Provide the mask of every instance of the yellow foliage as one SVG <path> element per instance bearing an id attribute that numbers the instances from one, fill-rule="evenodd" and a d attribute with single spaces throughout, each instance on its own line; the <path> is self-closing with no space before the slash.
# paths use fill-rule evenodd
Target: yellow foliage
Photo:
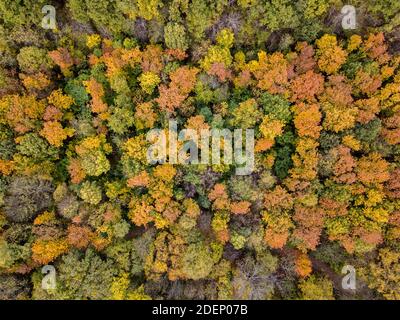
<path id="1" fill-rule="evenodd" d="M 337 44 L 337 39 L 335 35 L 330 35 L 326 34 L 321 38 L 316 41 L 316 44 L 318 48 L 317 52 L 318 60 L 318 65 L 321 71 L 328 73 L 326 74 L 331 74 L 336 73 L 345 62 L 347 57 L 347 53 Z"/>
<path id="2" fill-rule="evenodd" d="M 32 248 L 32 259 L 37 262 L 41 264 L 46 264 L 52 261 L 62 254 L 68 251 L 68 242 L 64 239 L 48 240 L 44 240 L 38 239 L 33 243 Z"/>
<path id="3" fill-rule="evenodd" d="M 150 94 L 155 90 L 153 89 L 159 84 L 161 80 L 159 76 L 156 74 L 152 72 L 143 72 L 138 78 L 139 79 L 141 88 L 147 93 Z"/>
<path id="4" fill-rule="evenodd" d="M 379 223 L 387 223 L 389 218 L 389 212 L 383 208 L 374 208 L 368 207 L 364 209 L 364 215 L 369 218 Z"/>
<path id="5" fill-rule="evenodd" d="M 53 91 L 47 99 L 49 104 L 51 104 L 58 108 L 58 109 L 65 110 L 69 109 L 74 102 L 74 99 L 67 95 L 63 94 L 61 89 L 58 89 Z"/>
<path id="6" fill-rule="evenodd" d="M 101 36 L 97 34 L 90 34 L 92 35 L 88 35 L 86 39 L 86 46 L 90 49 L 91 49 L 100 45 L 101 41 Z"/>
<path id="7" fill-rule="evenodd" d="M 143 134 L 130 138 L 124 143 L 123 147 L 127 155 L 131 158 L 140 162 L 141 163 L 146 164 L 147 162 L 147 157 L 146 153 L 148 144 L 146 141 L 146 138 L 144 134 Z"/>
<path id="8" fill-rule="evenodd" d="M 45 212 L 36 217 L 33 223 L 35 225 L 39 225 L 46 224 L 55 220 L 55 215 L 53 211 L 47 212 L 49 211 L 45 211 Z"/>
<path id="9" fill-rule="evenodd" d="M 176 169 L 170 164 L 163 164 L 156 167 L 153 173 L 156 178 L 160 179 L 165 182 L 172 182 L 176 174 Z"/>
<path id="10" fill-rule="evenodd" d="M 33 89 L 42 90 L 48 87 L 51 83 L 50 79 L 44 74 L 40 72 L 38 74 L 32 75 L 26 75 L 20 74 L 20 77 L 26 89 Z"/>
<path id="11" fill-rule="evenodd" d="M 127 294 L 127 300 L 151 300 L 151 298 L 149 295 L 145 294 L 144 290 L 144 286 L 142 285 L 136 289 L 132 292 Z"/>
<path id="12" fill-rule="evenodd" d="M 362 43 L 362 37 L 358 35 L 352 35 L 349 40 L 347 47 L 347 51 L 350 52 L 354 51 L 358 49 Z"/>
<path id="13" fill-rule="evenodd" d="M 234 35 L 232 31 L 229 29 L 223 29 L 221 30 L 220 30 L 216 37 L 216 40 L 217 44 L 221 46 L 221 47 L 230 48 L 233 46 L 234 39 Z"/>
<path id="14" fill-rule="evenodd" d="M 48 122 L 44 122 L 44 125 L 42 130 L 40 131 L 40 135 L 41 135 L 46 138 L 49 143 L 54 146 L 58 147 L 62 146 L 64 140 L 68 138 L 69 137 L 73 136 L 75 130 L 71 128 L 62 128 L 61 124 L 59 122 L 55 121 L 46 121 Z"/>
<path id="15" fill-rule="evenodd" d="M 327 102 L 322 105 L 322 108 L 325 113 L 325 117 L 323 123 L 323 128 L 326 130 L 330 130 L 335 132 L 339 132 L 348 129 L 353 128 L 355 124 L 358 111 L 356 107 L 346 106 L 340 106 L 336 105 L 336 106 L 332 104 Z"/>
<path id="16" fill-rule="evenodd" d="M 153 111 L 153 107 L 151 102 L 146 102 L 140 104 L 136 106 L 136 109 L 134 117 L 134 121 L 135 127 L 139 130 L 141 130 L 147 128 L 152 128 L 157 119 L 157 114 Z"/>
<path id="17" fill-rule="evenodd" d="M 354 136 L 350 135 L 345 135 L 342 139 L 342 143 L 346 146 L 356 151 L 360 150 L 361 149 L 361 145 L 360 141 L 355 138 Z"/>
<path id="18" fill-rule="evenodd" d="M 128 273 L 124 272 L 119 276 L 114 278 L 110 289 L 112 294 L 111 299 L 116 300 L 123 300 L 125 299 L 130 282 Z"/>
<path id="19" fill-rule="evenodd" d="M 258 140 L 255 147 L 255 152 L 259 152 L 267 150 L 273 146 L 275 138 L 283 133 L 283 130 L 284 124 L 282 121 L 274 119 L 270 119 L 269 116 L 264 116 L 263 120 L 259 127 L 260 129 L 261 134 L 263 135 L 263 139 Z"/>
<path id="20" fill-rule="evenodd" d="M 14 161 L 12 160 L 6 160 L 0 159 L 0 173 L 6 176 L 11 174 L 10 173 L 14 170 Z"/>

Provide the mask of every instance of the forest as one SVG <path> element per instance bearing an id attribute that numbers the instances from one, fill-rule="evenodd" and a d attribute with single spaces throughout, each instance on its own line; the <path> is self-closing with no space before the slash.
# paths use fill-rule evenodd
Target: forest
<path id="1" fill-rule="evenodd" d="M 400 0 L 63 0 L 0 0 L 0 300 L 281 300 L 400 300 Z M 146 135 L 153 128 L 165 132 L 169 144 L 168 121 L 175 120 L 179 130 L 254 129 L 254 170 L 249 175 L 236 175 L 237 164 L 149 163 L 146 156 L 149 145 Z M 355 7 L 356 28 L 344 29 L 344 5 Z M 354 276 L 354 286 L 346 287 L 345 276 Z"/>

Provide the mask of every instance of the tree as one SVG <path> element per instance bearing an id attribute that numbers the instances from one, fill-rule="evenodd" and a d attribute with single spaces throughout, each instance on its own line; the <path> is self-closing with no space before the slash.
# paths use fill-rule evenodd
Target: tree
<path id="1" fill-rule="evenodd" d="M 64 140 L 70 137 L 74 134 L 75 130 L 71 128 L 62 128 L 62 126 L 59 122 L 55 121 L 45 121 L 44 124 L 43 128 L 40 132 L 41 135 L 46 138 L 48 142 L 52 145 L 56 147 L 58 147 L 62 146 Z"/>
<path id="2" fill-rule="evenodd" d="M 297 246 L 301 249 L 308 249 L 315 250 L 319 242 L 319 238 L 321 234 L 324 224 L 324 217 L 323 215 L 324 211 L 317 207 L 308 207 L 297 205 L 295 207 L 295 213 L 293 219 L 296 224 L 296 228 L 293 232 L 293 236 L 296 240 L 300 242 Z"/>
<path id="3" fill-rule="evenodd" d="M 311 261 L 305 253 L 298 253 L 296 256 L 295 264 L 295 268 L 296 272 L 300 277 L 304 278 L 311 274 L 312 270 L 312 265 Z"/>
<path id="4" fill-rule="evenodd" d="M 47 99 L 48 103 L 51 104 L 57 108 L 61 110 L 68 110 L 74 103 L 74 99 L 68 95 L 63 94 L 61 89 L 58 89 L 53 91 Z"/>
<path id="5" fill-rule="evenodd" d="M 42 118 L 43 114 L 45 111 L 45 102 L 42 100 L 38 100 L 35 96 L 29 95 L 5 95 L 0 101 L 0 109 L 4 115 L 4 120 L 3 124 L 7 123 L 11 127 L 18 133 L 24 133 L 28 132 L 32 130 L 36 127 L 38 120 Z"/>
<path id="6" fill-rule="evenodd" d="M 164 35 L 165 43 L 168 48 L 175 49 L 180 49 L 184 51 L 188 50 L 188 39 L 187 39 L 185 27 L 181 24 L 169 22 L 165 27 L 164 30 Z"/>
<path id="7" fill-rule="evenodd" d="M 361 269 L 361 275 L 367 282 L 369 287 L 376 290 L 381 294 L 388 300 L 397 300 L 399 297 L 399 264 L 400 254 L 395 250 L 391 250 L 390 248 L 384 247 L 379 250 L 379 254 L 376 260 L 367 266 Z"/>
<path id="8" fill-rule="evenodd" d="M 155 74 L 151 72 L 145 72 L 140 75 L 138 79 L 140 81 L 140 85 L 144 91 L 148 94 L 151 94 L 160 81 L 160 79 L 157 74 Z"/>
<path id="9" fill-rule="evenodd" d="M 182 270 L 185 276 L 190 279 L 196 280 L 207 277 L 211 271 L 214 264 L 214 262 L 210 254 L 211 253 L 209 249 L 205 244 L 201 243 L 196 243 L 188 246 L 182 258 Z"/>
<path id="10" fill-rule="evenodd" d="M 80 197 L 86 202 L 95 205 L 99 203 L 101 201 L 102 197 L 102 191 L 100 187 L 94 182 L 85 181 L 82 185 L 79 192 Z"/>
<path id="11" fill-rule="evenodd" d="M 299 288 L 301 292 L 300 298 L 306 300 L 334 300 L 333 291 L 333 287 L 331 281 L 325 277 L 320 278 L 313 275 L 304 280 L 301 280 L 299 284 Z"/>
<path id="12" fill-rule="evenodd" d="M 97 113 L 101 113 L 107 111 L 108 107 L 103 101 L 103 98 L 105 93 L 103 88 L 101 84 L 94 79 L 92 77 L 90 80 L 86 81 L 83 82 L 87 92 L 91 95 L 92 99 L 91 105 L 92 111 L 93 112 Z"/>
<path id="13" fill-rule="evenodd" d="M 228 29 L 222 29 L 218 34 L 216 38 L 217 44 L 209 48 L 207 54 L 201 62 L 202 68 L 207 71 L 216 63 L 221 63 L 228 68 L 232 62 L 232 57 L 230 53 L 230 49 L 233 44 L 233 40 L 234 34 Z"/>
<path id="14" fill-rule="evenodd" d="M 272 272 L 277 268 L 277 258 L 267 251 L 257 255 L 257 259 L 254 259 L 251 255 L 247 255 L 238 261 L 237 265 L 233 272 L 232 286 L 233 292 L 233 297 L 236 299 L 262 300 L 270 298 L 274 292 L 274 288 Z"/>
<path id="15" fill-rule="evenodd" d="M 30 294 L 29 289 L 28 283 L 28 279 L 24 278 L 20 276 L 12 275 L 0 275 L 0 298 L 3 300 L 23 300 L 28 298 Z"/>
<path id="16" fill-rule="evenodd" d="M 233 118 L 231 122 L 233 126 L 238 127 L 244 129 L 253 128 L 257 122 L 259 122 L 261 118 L 261 113 L 258 108 L 257 103 L 255 99 L 250 99 L 240 103 L 233 111 L 232 114 Z"/>
<path id="17" fill-rule="evenodd" d="M 378 153 L 372 153 L 367 156 L 362 157 L 357 164 L 356 170 L 358 179 L 363 183 L 367 185 L 377 183 L 381 183 L 389 180 L 390 176 L 388 170 L 388 162 L 382 158 Z"/>
<path id="18" fill-rule="evenodd" d="M 141 130 L 147 128 L 152 128 L 154 125 L 158 117 L 154 110 L 153 104 L 149 102 L 145 102 L 140 104 L 136 106 L 136 108 L 134 116 L 134 123 L 137 130 Z"/>
<path id="19" fill-rule="evenodd" d="M 57 149 L 51 146 L 36 133 L 29 133 L 22 136 L 18 137 L 18 141 L 17 150 L 20 154 L 30 157 L 35 161 L 44 161 L 50 159 L 54 160 L 58 158 L 58 154 Z"/>
<path id="20" fill-rule="evenodd" d="M 320 124 L 322 117 L 317 104 L 313 104 L 309 105 L 301 103 L 294 106 L 293 108 L 295 116 L 294 120 L 294 124 L 298 132 L 299 136 L 308 136 L 317 139 L 319 135 L 322 128 L 319 124 Z"/>
<path id="21" fill-rule="evenodd" d="M 32 245 L 32 259 L 40 264 L 47 264 L 62 254 L 68 251 L 68 245 L 65 239 L 47 240 L 42 240 L 40 239 L 35 241 Z"/>
<path id="22" fill-rule="evenodd" d="M 21 222 L 31 221 L 38 213 L 52 205 L 52 197 L 53 187 L 50 181 L 41 179 L 36 177 L 14 177 L 11 182 L 4 198 L 5 214 L 10 221 Z"/>
<path id="23" fill-rule="evenodd" d="M 322 75 L 314 73 L 314 71 L 310 70 L 303 74 L 298 76 L 291 81 L 292 98 L 290 99 L 293 101 L 299 101 L 306 100 L 304 101 L 314 102 L 317 95 L 322 94 L 323 90 L 324 79 Z"/>
<path id="24" fill-rule="evenodd" d="M 347 57 L 347 53 L 338 45 L 336 36 L 327 34 L 322 37 L 316 41 L 317 49 L 316 53 L 318 58 L 318 66 L 320 70 L 328 74 L 332 74 L 336 73 L 345 62 Z"/>
<path id="25" fill-rule="evenodd" d="M 70 74 L 70 68 L 74 65 L 74 61 L 68 49 L 62 47 L 50 52 L 49 51 L 48 55 L 56 65 L 58 65 L 63 73 L 63 74 L 68 75 Z"/>
<path id="26" fill-rule="evenodd" d="M 20 69 L 24 72 L 33 73 L 37 72 L 42 69 L 45 70 L 51 65 L 46 53 L 46 50 L 33 46 L 28 47 L 22 47 L 17 57 L 18 62 Z"/>
<path id="27" fill-rule="evenodd" d="M 91 249 L 88 249 L 83 253 L 73 250 L 62 257 L 60 262 L 57 267 L 57 278 L 59 282 L 55 296 L 59 298 L 66 299 L 76 298 L 81 299 L 106 299 L 111 297 L 111 287 L 113 279 L 117 274 L 116 266 L 111 259 L 104 260 Z"/>
<path id="28" fill-rule="evenodd" d="M 162 110 L 173 112 L 175 108 L 180 106 L 194 88 L 196 76 L 199 71 L 197 68 L 192 68 L 185 66 L 181 67 L 170 73 L 171 82 L 168 87 L 164 85 L 160 85 L 159 90 L 160 95 L 156 100 Z"/>

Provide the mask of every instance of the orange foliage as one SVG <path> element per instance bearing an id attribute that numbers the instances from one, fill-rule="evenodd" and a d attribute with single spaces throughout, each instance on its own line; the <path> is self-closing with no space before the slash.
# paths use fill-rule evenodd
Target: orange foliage
<path id="1" fill-rule="evenodd" d="M 37 73 L 39 74 L 31 75 L 27 75 L 21 74 L 19 75 L 26 89 L 30 90 L 31 89 L 42 90 L 49 86 L 51 82 L 47 76 L 47 75 L 42 73 L 42 72 Z"/>
<path id="2" fill-rule="evenodd" d="M 226 192 L 226 188 L 225 185 L 219 183 L 214 186 L 214 187 L 210 192 L 208 195 L 209 200 L 212 201 L 213 201 L 219 198 L 228 198 L 228 196 Z"/>
<path id="3" fill-rule="evenodd" d="M 227 194 L 225 185 L 221 184 L 216 184 L 213 189 L 212 189 L 208 195 L 209 200 L 214 202 L 213 203 L 213 209 L 218 210 L 229 209 L 230 205 L 229 199 Z"/>
<path id="4" fill-rule="evenodd" d="M 376 92 L 381 86 L 382 85 L 382 81 L 379 75 L 371 75 L 363 70 L 359 70 L 357 73 L 355 78 L 353 82 L 354 82 L 354 87 L 359 89 L 362 93 L 366 94 L 369 96 Z"/>
<path id="5" fill-rule="evenodd" d="M 43 114 L 45 110 L 45 105 L 44 101 L 38 100 L 33 96 L 30 95 L 26 96 L 11 95 L 7 95 L 0 100 L 0 110 L 4 110 L 5 114 L 5 120 L 16 132 L 21 133 L 25 133 L 33 129 L 36 124 L 36 120 L 41 119 Z"/>
<path id="6" fill-rule="evenodd" d="M 316 139 L 319 137 L 322 127 L 319 125 L 321 120 L 322 116 L 319 110 L 319 106 L 316 104 L 312 104 L 308 105 L 304 103 L 301 103 L 294 106 L 293 109 L 295 114 L 294 123 L 297 130 L 299 136 L 308 136 Z"/>
<path id="7" fill-rule="evenodd" d="M 86 176 L 85 172 L 82 167 L 79 160 L 77 159 L 70 159 L 68 167 L 68 171 L 70 175 L 71 179 L 71 182 L 74 184 L 79 184 Z"/>
<path id="8" fill-rule="evenodd" d="M 281 186 L 277 186 L 273 190 L 266 193 L 264 197 L 264 206 L 267 210 L 286 209 L 291 209 L 293 205 L 293 199 L 291 195 L 283 188 Z"/>
<path id="9" fill-rule="evenodd" d="M 128 179 L 127 182 L 127 186 L 132 188 L 133 187 L 146 187 L 148 186 L 150 181 L 149 178 L 149 177 L 146 171 L 142 171 L 142 172 L 135 176 Z"/>
<path id="10" fill-rule="evenodd" d="M 168 111 L 173 112 L 176 107 L 179 107 L 189 94 L 194 87 L 196 80 L 196 76 L 200 69 L 195 68 L 191 68 L 187 66 L 183 66 L 170 73 L 171 82 L 168 87 L 165 85 L 159 85 L 159 97 L 155 100 L 160 106 L 160 108 Z"/>
<path id="11" fill-rule="evenodd" d="M 6 175 L 4 176 L 10 175 L 14 168 L 14 161 L 10 160 L 6 160 L 0 159 L 0 170 L 1 174 Z"/>
<path id="12" fill-rule="evenodd" d="M 326 87 L 322 96 L 319 100 L 329 102 L 335 106 L 347 106 L 351 105 L 353 101 L 352 92 L 352 87 L 345 77 L 341 75 L 335 75 L 329 76 L 329 80 L 326 84 Z"/>
<path id="13" fill-rule="evenodd" d="M 195 115 L 197 116 L 193 116 L 188 119 L 185 127 L 189 129 L 197 130 L 198 132 L 199 134 L 201 130 L 202 129 L 209 129 L 209 125 L 205 122 L 205 119 L 203 115 Z"/>
<path id="14" fill-rule="evenodd" d="M 91 106 L 92 112 L 99 113 L 101 113 L 107 111 L 108 107 L 103 101 L 104 91 L 103 86 L 99 83 L 93 78 L 89 79 L 91 80 L 85 81 L 83 83 L 85 86 L 87 91 L 92 97 Z"/>
<path id="15" fill-rule="evenodd" d="M 381 32 L 374 35 L 375 34 L 370 34 L 368 38 L 364 43 L 363 49 L 371 59 L 377 60 L 380 64 L 384 64 L 388 62 L 389 61 L 391 57 L 390 56 L 387 52 L 388 47 L 386 43 L 385 44 L 385 39 L 384 34 Z"/>
<path id="16" fill-rule="evenodd" d="M 51 105 L 49 105 L 48 107 L 47 105 L 45 112 L 43 116 L 43 120 L 48 121 L 59 121 L 62 119 L 63 113 L 57 108 Z"/>
<path id="17" fill-rule="evenodd" d="M 380 183 L 384 182 L 390 179 L 390 175 L 388 170 L 389 168 L 389 163 L 385 160 L 377 153 L 372 153 L 367 156 L 365 156 L 358 160 L 356 170 L 357 176 L 360 181 L 365 184 L 369 184 Z"/>
<path id="18" fill-rule="evenodd" d="M 175 48 L 176 49 L 169 49 L 165 50 L 165 54 L 171 56 L 171 57 L 176 59 L 180 61 L 184 60 L 188 55 L 183 50 Z"/>
<path id="19" fill-rule="evenodd" d="M 153 111 L 153 107 L 151 102 L 145 102 L 136 106 L 136 110 L 134 116 L 134 122 L 137 129 L 140 130 L 147 128 L 152 128 L 157 119 L 157 114 Z"/>
<path id="20" fill-rule="evenodd" d="M 235 202 L 231 203 L 231 205 L 230 209 L 233 214 L 245 214 L 249 212 L 251 203 L 247 201 L 238 201 L 240 202 Z"/>
<path id="21" fill-rule="evenodd" d="M 287 61 L 282 53 L 278 52 L 268 55 L 263 51 L 258 52 L 258 61 L 252 61 L 249 63 L 250 69 L 255 77 L 258 81 L 257 87 L 267 91 L 273 94 L 285 92 L 285 88 L 288 83 L 288 69 L 289 67 Z"/>
<path id="22" fill-rule="evenodd" d="M 382 128 L 381 134 L 382 136 L 389 145 L 395 145 L 400 143 L 400 112 L 397 112 L 392 116 L 388 118 L 384 119 L 383 124 L 384 124 L 384 128 Z"/>
<path id="23" fill-rule="evenodd" d="M 251 72 L 248 70 L 244 70 L 240 72 L 237 77 L 236 76 L 233 80 L 235 87 L 240 87 L 238 88 L 244 87 L 246 87 L 250 84 L 251 80 Z"/>
<path id="24" fill-rule="evenodd" d="M 287 231 L 279 233 L 271 229 L 266 229 L 264 237 L 265 242 L 272 248 L 275 249 L 279 249 L 283 248 L 286 243 L 289 236 L 289 232 Z"/>
<path id="25" fill-rule="evenodd" d="M 315 96 L 321 94 L 324 88 L 324 79 L 322 75 L 314 73 L 311 69 L 304 74 L 298 76 L 291 81 L 291 90 L 292 92 L 291 101 L 305 100 L 311 102 L 315 101 Z"/>
<path id="26" fill-rule="evenodd" d="M 306 42 L 301 42 L 296 45 L 296 51 L 299 52 L 296 56 L 292 61 L 292 63 L 294 70 L 297 74 L 301 74 L 313 70 L 316 64 L 316 62 L 313 57 L 314 55 L 314 50 L 312 46 L 307 44 Z"/>
<path id="27" fill-rule="evenodd" d="M 365 124 L 369 122 L 373 119 L 374 119 L 376 115 L 380 110 L 380 106 L 379 101 L 376 97 L 372 97 L 368 99 L 360 99 L 355 102 L 356 107 L 357 106 L 358 110 L 358 114 L 357 121 L 363 124 Z"/>
<path id="28" fill-rule="evenodd" d="M 79 226 L 72 224 L 68 226 L 67 234 L 68 232 L 67 238 L 68 244 L 79 249 L 83 249 L 87 247 L 90 243 L 91 239 L 93 236 L 93 234 L 89 227 L 83 226 Z"/>
<path id="29" fill-rule="evenodd" d="M 55 64 L 59 66 L 62 71 L 67 71 L 74 63 L 74 62 L 67 48 L 59 48 L 58 49 L 50 52 L 48 54 Z"/>
<path id="30" fill-rule="evenodd" d="M 39 239 L 34 242 L 32 246 L 32 259 L 37 262 L 41 264 L 46 264 L 52 261 L 62 254 L 68 251 L 68 245 L 65 239 L 49 240 L 43 240 Z"/>
<path id="31" fill-rule="evenodd" d="M 296 254 L 295 263 L 295 270 L 298 275 L 303 278 L 304 278 L 311 274 L 312 270 L 312 264 L 307 254 L 299 252 L 300 253 Z"/>
<path id="32" fill-rule="evenodd" d="M 159 46 L 153 45 L 148 45 L 142 54 L 142 58 L 141 65 L 143 72 L 152 72 L 156 74 L 159 74 L 163 68 L 162 57 L 162 50 Z"/>
<path id="33" fill-rule="evenodd" d="M 174 223 L 181 213 L 180 208 L 179 210 L 179 205 L 178 203 L 174 201 L 170 201 L 163 212 L 162 213 L 163 217 L 165 217 L 170 223 Z"/>
<path id="34" fill-rule="evenodd" d="M 68 128 L 62 128 L 61 124 L 59 122 L 55 121 L 46 121 L 48 122 L 44 122 L 43 128 L 40 132 L 40 136 L 41 135 L 46 138 L 49 143 L 54 146 L 58 147 L 62 146 L 64 140 L 73 135 L 74 131 L 74 129 Z"/>
<path id="35" fill-rule="evenodd" d="M 319 242 L 320 235 L 322 231 L 324 223 L 324 212 L 321 208 L 317 207 L 307 207 L 299 205 L 295 207 L 295 213 L 293 219 L 296 223 L 296 227 L 293 233 L 293 237 L 302 242 L 297 246 L 302 249 L 308 249 L 315 250 Z"/>
<path id="36" fill-rule="evenodd" d="M 225 64 L 221 62 L 215 62 L 217 63 L 213 63 L 207 73 L 211 75 L 215 75 L 221 82 L 225 82 L 227 80 L 231 79 L 232 75 L 230 70 L 226 68 Z"/>
<path id="37" fill-rule="evenodd" d="M 130 210 L 128 214 L 128 215 L 131 220 L 135 225 L 140 226 L 145 225 L 152 221 L 153 221 L 153 216 L 152 218 L 151 213 L 154 209 L 154 207 L 148 203 L 148 198 L 139 199 L 135 198 L 133 198 L 129 204 Z"/>
<path id="38" fill-rule="evenodd" d="M 390 173 L 390 177 L 386 184 L 385 193 L 386 191 L 387 196 L 393 199 L 400 199 L 400 168 L 397 168 Z"/>
<path id="39" fill-rule="evenodd" d="M 325 215 L 329 217 L 341 216 L 346 215 L 348 211 L 346 203 L 344 203 L 328 198 L 321 198 L 319 201 L 320 206 L 323 208 L 324 212 Z"/>
<path id="40" fill-rule="evenodd" d="M 335 181 L 345 183 L 352 183 L 356 181 L 356 176 L 353 170 L 356 165 L 356 163 L 350 152 L 350 148 L 342 146 L 340 146 L 336 149 L 337 155 L 337 161 L 333 167 L 333 171 L 336 177 L 334 179 Z"/>

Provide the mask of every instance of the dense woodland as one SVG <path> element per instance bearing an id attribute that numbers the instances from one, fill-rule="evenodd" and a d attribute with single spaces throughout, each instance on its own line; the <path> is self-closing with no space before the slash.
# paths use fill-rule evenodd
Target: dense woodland
<path id="1" fill-rule="evenodd" d="M 67 0 L 1 0 L 0 5 L 0 299 L 400 299 L 400 0 L 296 0 Z M 167 128 L 169 119 L 175 119 L 180 129 L 255 128 L 255 171 L 244 177 L 235 174 L 235 165 L 194 165 L 148 164 L 146 133 L 153 128 Z M 343 30 L 341 9 L 345 3 L 357 8 L 357 30 Z M 346 265 L 353 265 L 357 276 L 357 290 L 343 290 L 341 269 Z M 56 30 L 41 28 L 43 5 L 56 7 Z M 42 288 L 42 266 L 53 265 L 56 271 L 56 289 Z"/>

